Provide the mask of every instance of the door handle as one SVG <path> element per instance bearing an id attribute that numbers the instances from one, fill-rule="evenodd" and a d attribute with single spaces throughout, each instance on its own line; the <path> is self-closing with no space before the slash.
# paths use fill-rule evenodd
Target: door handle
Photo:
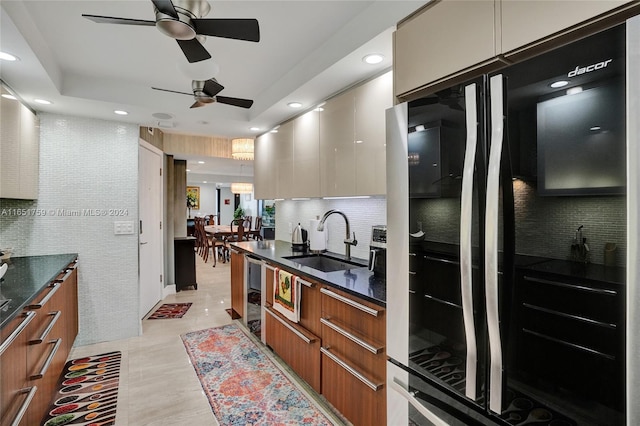
<path id="1" fill-rule="evenodd" d="M 140 242 L 140 245 L 144 245 L 148 244 L 148 242 Z"/>

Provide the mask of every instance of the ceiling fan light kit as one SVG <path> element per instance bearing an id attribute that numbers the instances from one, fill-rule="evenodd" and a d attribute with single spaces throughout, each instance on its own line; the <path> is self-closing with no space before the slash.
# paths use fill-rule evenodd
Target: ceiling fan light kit
<path id="1" fill-rule="evenodd" d="M 157 0 L 151 0 L 154 7 L 156 21 L 83 14 L 82 16 L 97 23 L 102 23 L 145 26 L 155 26 L 164 34 L 175 39 L 189 62 L 192 63 L 210 59 L 211 55 L 207 51 L 202 44 L 203 36 L 212 36 L 240 40 L 258 42 L 260 38 L 259 25 L 257 19 L 208 19 L 202 18 L 209 13 L 211 8 L 208 2 L 204 0 Z"/>

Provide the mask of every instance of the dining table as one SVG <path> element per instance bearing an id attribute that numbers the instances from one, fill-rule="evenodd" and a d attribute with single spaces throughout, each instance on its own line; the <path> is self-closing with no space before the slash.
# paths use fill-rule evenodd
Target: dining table
<path id="1" fill-rule="evenodd" d="M 237 234 L 237 226 L 233 226 L 233 230 L 230 225 L 205 225 L 204 229 L 207 234 L 212 235 L 216 238 L 220 239 L 232 236 Z M 248 237 L 260 236 L 260 230 L 246 230 L 245 228 L 244 235 Z"/>

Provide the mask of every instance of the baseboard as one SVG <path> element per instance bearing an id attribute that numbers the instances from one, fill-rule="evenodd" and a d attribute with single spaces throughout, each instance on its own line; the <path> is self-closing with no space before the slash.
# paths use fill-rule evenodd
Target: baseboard
<path id="1" fill-rule="evenodd" d="M 164 300 L 167 296 L 172 294 L 176 294 L 176 285 L 174 284 L 170 284 L 172 285 L 165 286 L 162 291 L 162 300 Z"/>

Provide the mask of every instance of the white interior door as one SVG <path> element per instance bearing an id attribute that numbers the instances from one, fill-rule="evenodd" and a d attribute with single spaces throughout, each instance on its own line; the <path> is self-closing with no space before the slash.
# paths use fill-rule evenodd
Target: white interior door
<path id="1" fill-rule="evenodd" d="M 144 317 L 162 298 L 163 248 L 162 227 L 161 223 L 162 219 L 162 152 L 141 140 L 139 147 L 139 276 L 140 302 L 140 318 Z"/>

